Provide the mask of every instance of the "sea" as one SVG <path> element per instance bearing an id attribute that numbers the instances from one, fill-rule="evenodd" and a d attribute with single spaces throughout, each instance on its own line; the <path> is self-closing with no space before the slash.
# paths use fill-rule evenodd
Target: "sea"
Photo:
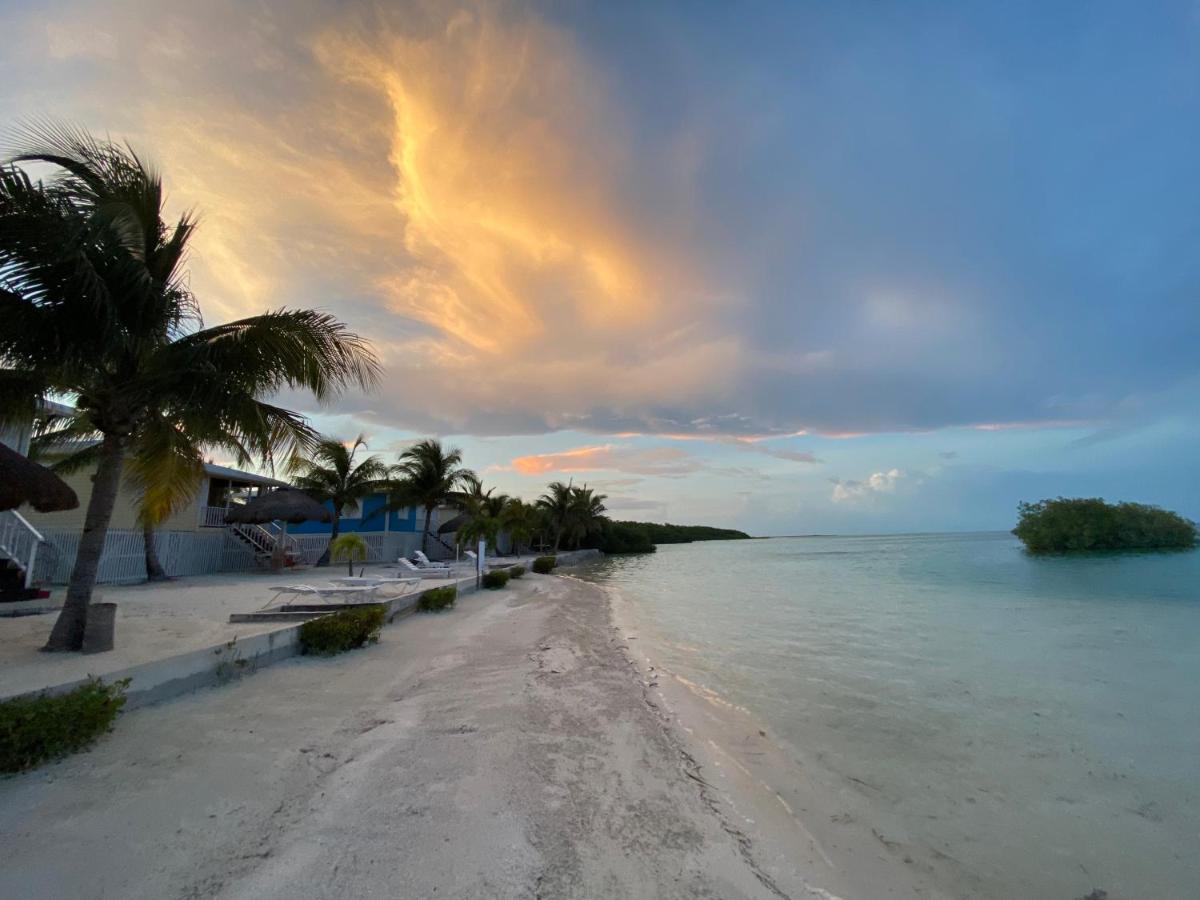
<path id="1" fill-rule="evenodd" d="M 1033 558 L 1008 532 L 837 537 L 817 536 L 663 545 L 656 554 L 608 558 L 582 574 L 633 606 L 644 626 L 640 650 L 696 688 L 746 709 L 798 760 L 817 761 L 882 816 L 902 822 L 908 839 L 951 861 L 967 876 L 955 882 L 963 896 L 1073 900 L 1099 889 L 1108 900 L 1200 898 L 1200 551 Z"/>

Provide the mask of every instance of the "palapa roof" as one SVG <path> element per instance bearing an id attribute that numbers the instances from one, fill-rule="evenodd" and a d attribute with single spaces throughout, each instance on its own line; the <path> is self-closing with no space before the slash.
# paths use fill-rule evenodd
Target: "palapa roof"
<path id="1" fill-rule="evenodd" d="M 300 490 L 289 487 L 282 487 L 252 499 L 245 504 L 230 509 L 226 516 L 226 522 L 252 524 L 276 521 L 284 521 L 293 524 L 309 521 L 331 522 L 333 517 L 329 509 Z"/>
<path id="2" fill-rule="evenodd" d="M 75 508 L 80 505 L 76 492 L 51 470 L 32 461 L 0 442 L 0 511 L 14 509 L 27 503 L 40 512 L 50 512 Z"/>

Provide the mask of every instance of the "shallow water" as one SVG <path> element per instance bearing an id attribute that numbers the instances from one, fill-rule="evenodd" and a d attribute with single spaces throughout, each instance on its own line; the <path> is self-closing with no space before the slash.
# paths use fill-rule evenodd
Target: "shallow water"
<path id="1" fill-rule="evenodd" d="M 797 755 L 847 779 L 870 803 L 903 822 L 907 838 L 948 857 L 970 877 L 971 896 L 1069 899 L 1102 887 L 1111 898 L 1200 898 L 1200 552 L 1036 559 L 1024 554 L 1011 535 L 993 534 L 791 538 L 665 546 L 655 555 L 608 559 L 583 575 L 632 601 L 649 625 L 662 666 L 752 711 Z"/>

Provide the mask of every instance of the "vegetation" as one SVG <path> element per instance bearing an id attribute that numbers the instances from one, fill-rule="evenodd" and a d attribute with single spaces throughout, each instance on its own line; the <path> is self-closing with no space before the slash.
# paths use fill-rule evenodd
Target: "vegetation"
<path id="1" fill-rule="evenodd" d="M 624 521 L 617 524 L 641 531 L 649 541 L 655 544 L 666 544 L 687 543 L 699 541 L 751 539 L 749 535 L 739 530 L 718 528 L 709 526 L 695 526 L 632 522 Z"/>
<path id="2" fill-rule="evenodd" d="M 535 559 L 532 563 L 532 571 L 539 574 L 550 574 L 557 564 L 557 560 L 555 556 L 543 556 Z"/>
<path id="3" fill-rule="evenodd" d="M 449 585 L 443 587 L 432 589 L 424 593 L 418 602 L 418 609 L 425 611 L 438 611 L 454 605 L 457 597 L 457 586 Z"/>
<path id="4" fill-rule="evenodd" d="M 482 539 L 486 541 L 489 547 L 495 547 L 501 532 L 506 527 L 506 512 L 512 500 L 506 495 L 493 495 L 493 489 L 483 490 L 482 485 L 477 478 L 473 477 L 466 480 L 471 490 L 462 496 L 460 501 L 466 521 L 457 531 L 459 542 L 470 546 Z"/>
<path id="5" fill-rule="evenodd" d="M 522 577 L 526 572 L 525 566 L 511 566 L 506 570 L 511 580 L 512 579 L 517 579 Z"/>
<path id="6" fill-rule="evenodd" d="M 386 612 L 382 605 L 345 610 L 305 622 L 301 625 L 299 635 L 302 653 L 315 655 L 336 655 L 377 641 L 385 621 Z"/>
<path id="7" fill-rule="evenodd" d="M 356 464 L 355 457 L 358 450 L 367 446 L 364 437 L 360 435 L 350 446 L 337 439 L 323 438 L 316 444 L 308 458 L 293 456 L 288 465 L 295 486 L 320 502 L 328 502 L 332 506 L 333 518 L 329 545 L 315 564 L 319 567 L 329 565 L 331 552 L 340 532 L 340 519 L 351 505 L 359 503 L 372 494 L 386 490 L 388 485 L 389 467 L 376 456 L 371 456 Z"/>
<path id="8" fill-rule="evenodd" d="M 423 507 L 425 514 L 422 541 L 422 551 L 427 551 L 432 513 L 441 504 L 455 497 L 459 487 L 469 479 L 474 479 L 474 473 L 462 466 L 462 454 L 458 448 L 445 449 L 439 440 L 427 439 L 417 443 L 403 452 L 395 471 L 399 481 L 393 485 L 393 499 L 386 509 L 412 505 Z"/>
<path id="9" fill-rule="evenodd" d="M 494 590 L 504 588 L 508 583 L 510 576 L 509 572 L 502 569 L 488 571 L 482 575 L 482 583 L 483 587 Z"/>
<path id="10" fill-rule="evenodd" d="M 1019 522 L 1013 533 L 1023 542 L 1030 553 L 1041 554 L 1112 550 L 1192 548 L 1197 545 L 1197 529 L 1195 524 L 1175 513 L 1152 506 L 1134 503 L 1110 504 L 1099 498 L 1081 499 L 1058 498 L 1019 505 Z"/>
<path id="11" fill-rule="evenodd" d="M 0 772 L 12 773 L 31 768 L 47 760 L 59 758 L 88 747 L 101 735 L 111 731 L 114 720 L 126 702 L 124 692 L 129 683 L 128 679 L 108 684 L 92 677 L 83 685 L 67 693 L 17 698 L 0 702 Z"/>
<path id="12" fill-rule="evenodd" d="M 353 576 L 353 562 L 365 562 L 369 554 L 369 547 L 366 541 L 359 533 L 348 533 L 331 539 L 330 548 L 326 553 L 330 553 L 334 561 L 346 560 L 348 567 L 348 575 Z"/>
<path id="13" fill-rule="evenodd" d="M 605 520 L 589 544 L 607 554 L 653 553 L 657 548 L 645 530 L 634 523 Z"/>
<path id="14" fill-rule="evenodd" d="M 598 532 L 605 520 L 605 495 L 596 494 L 592 489 L 585 487 L 576 487 L 560 482 L 552 482 L 538 501 L 538 506 L 542 509 L 554 538 L 553 548 L 555 552 L 559 551 L 564 538 L 575 548 L 579 548 L 585 538 Z"/>
<path id="15" fill-rule="evenodd" d="M 26 130 L 27 149 L 0 169 L 0 320 L 0 424 L 31 421 L 41 399 L 51 394 L 75 396 L 79 426 L 99 435 L 93 488 L 64 604 L 45 649 L 79 650 L 101 555 L 126 461 L 145 490 L 149 507 L 168 506 L 196 490 L 205 447 L 220 446 L 245 464 L 255 457 L 265 460 L 313 443 L 316 434 L 301 416 L 263 401 L 285 387 L 306 389 L 324 401 L 351 384 L 368 388 L 377 380 L 377 363 L 363 341 L 330 315 L 307 310 L 281 310 L 205 329 L 182 264 L 196 223 L 187 213 L 172 224 L 165 221 L 162 178 L 129 149 L 66 127 L 48 125 Z M 44 162 L 56 170 L 48 181 L 34 181 L 19 165 Z"/>

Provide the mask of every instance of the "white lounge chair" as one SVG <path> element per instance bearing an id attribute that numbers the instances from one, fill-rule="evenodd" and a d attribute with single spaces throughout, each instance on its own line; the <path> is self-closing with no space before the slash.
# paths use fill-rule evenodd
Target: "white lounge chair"
<path id="1" fill-rule="evenodd" d="M 413 554 L 416 559 L 416 565 L 421 568 L 452 568 L 451 563 L 434 561 L 430 560 L 423 551 L 417 550 Z"/>
<path id="2" fill-rule="evenodd" d="M 400 557 L 397 562 L 401 570 L 424 577 L 430 577 L 439 576 L 449 578 L 451 573 L 449 568 L 436 566 L 426 567 L 419 566 L 413 563 L 404 557 Z"/>
<path id="3" fill-rule="evenodd" d="M 317 597 L 326 601 L 335 598 L 340 598 L 343 604 L 353 597 L 369 595 L 373 597 L 379 585 L 341 586 L 318 587 L 302 584 L 287 585 L 274 586 L 268 589 L 276 592 L 272 599 L 266 606 L 272 606 L 282 595 L 289 594 L 295 597 Z M 286 609 L 294 600 L 282 606 Z"/>
<path id="4" fill-rule="evenodd" d="M 377 589 L 387 589 L 394 588 L 398 591 L 394 596 L 403 596 L 414 590 L 421 582 L 420 577 L 391 577 L 376 575 L 368 576 L 347 576 L 330 579 L 335 584 L 353 587 L 357 586 L 370 587 Z"/>

